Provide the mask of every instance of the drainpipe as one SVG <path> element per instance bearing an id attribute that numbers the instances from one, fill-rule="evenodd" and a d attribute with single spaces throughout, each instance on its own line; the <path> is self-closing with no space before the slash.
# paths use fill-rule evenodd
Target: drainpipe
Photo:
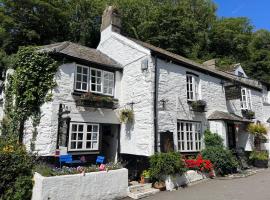
<path id="1" fill-rule="evenodd" d="M 154 69 L 155 67 L 154 80 L 154 151 L 155 153 L 158 152 L 158 148 L 157 144 L 158 138 L 158 109 L 157 105 L 158 93 L 158 70 L 157 61 L 157 57 L 155 54 Z"/>

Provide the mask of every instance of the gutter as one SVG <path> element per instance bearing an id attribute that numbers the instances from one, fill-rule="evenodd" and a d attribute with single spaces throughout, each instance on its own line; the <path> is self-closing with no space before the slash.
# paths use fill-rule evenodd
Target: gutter
<path id="1" fill-rule="evenodd" d="M 154 80 L 154 108 L 153 112 L 154 116 L 154 153 L 158 152 L 157 144 L 158 138 L 157 139 L 158 135 L 158 109 L 157 105 L 158 93 L 158 72 L 157 61 L 157 57 L 155 54 L 154 69 L 155 67 Z"/>

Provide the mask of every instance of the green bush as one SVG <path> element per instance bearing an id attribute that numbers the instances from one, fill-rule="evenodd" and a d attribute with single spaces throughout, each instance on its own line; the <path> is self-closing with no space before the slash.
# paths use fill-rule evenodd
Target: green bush
<path id="1" fill-rule="evenodd" d="M 0 200 L 26 200 L 31 199 L 32 187 L 33 186 L 32 177 L 33 160 L 31 156 L 27 152 L 24 146 L 15 143 L 5 139 L 0 138 L 0 175 L 1 179 L 0 184 Z"/>
<path id="2" fill-rule="evenodd" d="M 209 147 L 215 147 L 213 146 L 223 147 L 223 141 L 222 137 L 221 137 L 216 133 L 211 133 L 210 130 L 206 130 L 204 133 L 204 140 L 206 148 Z"/>
<path id="3" fill-rule="evenodd" d="M 251 161 L 260 160 L 267 160 L 269 159 L 268 152 L 266 151 L 252 151 L 250 154 L 249 158 Z"/>
<path id="4" fill-rule="evenodd" d="M 224 149 L 224 147 L 220 146 L 214 146 L 212 147 L 207 147 L 206 149 L 202 150 L 202 155 L 204 159 L 208 159 L 213 163 L 216 173 L 220 175 L 225 175 L 236 171 L 238 164 L 238 163 L 235 157 L 230 150 Z"/>
<path id="5" fill-rule="evenodd" d="M 186 170 L 185 164 L 184 163 L 182 159 L 180 154 L 176 152 L 171 152 L 169 153 L 158 153 L 150 157 L 150 177 L 153 179 L 157 180 L 161 180 L 167 175 L 183 174 Z"/>

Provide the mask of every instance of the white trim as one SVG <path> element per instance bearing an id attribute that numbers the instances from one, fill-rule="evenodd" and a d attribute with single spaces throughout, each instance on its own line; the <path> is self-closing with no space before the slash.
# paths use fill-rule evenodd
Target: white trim
<path id="1" fill-rule="evenodd" d="M 202 127 L 200 122 L 190 121 L 183 121 L 179 120 L 178 122 L 177 120 L 177 147 L 178 151 L 183 152 L 197 152 L 201 150 L 202 148 Z"/>
<path id="2" fill-rule="evenodd" d="M 99 143 L 100 129 L 99 124 L 93 123 L 72 122 L 71 122 L 70 125 L 69 137 L 68 144 L 68 151 L 76 152 L 77 151 L 98 151 L 99 149 Z M 78 133 L 83 133 L 82 140 L 78 140 Z M 92 126 L 92 131 L 90 132 L 87 132 L 87 128 L 89 125 Z M 79 148 L 78 150 L 77 146 L 78 142 L 82 142 L 82 148 Z M 71 148 L 71 143 L 74 142 L 75 142 L 76 146 L 75 150 L 74 148 Z M 76 133 L 76 139 L 74 140 L 72 140 L 72 133 Z M 77 127 L 76 131 L 73 131 L 72 129 L 73 125 L 77 125 Z M 78 129 L 81 124 L 83 126 L 83 130 L 79 132 Z M 90 133 L 91 133 L 91 137 L 90 140 L 87 140 L 87 134 Z M 87 142 L 90 142 L 91 146 L 91 148 L 86 148 Z M 93 141 L 97 143 L 96 148 L 93 148 Z M 93 140 L 93 134 L 96 134 L 97 139 Z M 97 131 L 93 131 L 93 127 L 95 126 L 97 127 Z"/>
<path id="3" fill-rule="evenodd" d="M 200 100 L 199 99 L 199 77 L 196 76 L 191 74 L 186 74 L 186 90 L 187 100 L 192 101 Z"/>
<path id="4" fill-rule="evenodd" d="M 252 110 L 252 99 L 251 90 L 246 88 L 241 88 L 241 101 L 240 99 L 241 105 L 241 109 L 244 110 Z"/>

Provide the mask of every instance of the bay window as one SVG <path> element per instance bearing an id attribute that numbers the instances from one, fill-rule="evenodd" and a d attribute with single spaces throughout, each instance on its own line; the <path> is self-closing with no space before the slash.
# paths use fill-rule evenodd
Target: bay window
<path id="1" fill-rule="evenodd" d="M 97 69 L 79 65 L 76 66 L 75 83 L 74 88 L 76 91 L 89 92 L 98 93 L 113 96 L 114 94 L 114 73 L 112 72 Z"/>
<path id="2" fill-rule="evenodd" d="M 202 147 L 201 127 L 201 123 L 200 122 L 188 121 L 178 121 L 177 126 L 177 134 L 178 146 L 178 150 L 181 152 L 193 152 L 200 151 Z"/>
<path id="3" fill-rule="evenodd" d="M 70 124 L 69 143 L 69 148 L 68 146 L 69 151 L 76 151 L 95 150 L 99 150 L 99 124 L 85 123 L 72 123 Z"/>
<path id="4" fill-rule="evenodd" d="M 251 96 L 251 90 L 246 88 L 241 88 L 241 109 L 246 110 L 250 110 L 252 109 Z"/>
<path id="5" fill-rule="evenodd" d="M 199 80 L 198 76 L 191 74 L 186 74 L 186 78 L 187 94 L 187 100 L 190 101 L 195 101 L 199 99 L 199 97 L 198 92 L 199 94 L 198 88 L 199 84 Z"/>

